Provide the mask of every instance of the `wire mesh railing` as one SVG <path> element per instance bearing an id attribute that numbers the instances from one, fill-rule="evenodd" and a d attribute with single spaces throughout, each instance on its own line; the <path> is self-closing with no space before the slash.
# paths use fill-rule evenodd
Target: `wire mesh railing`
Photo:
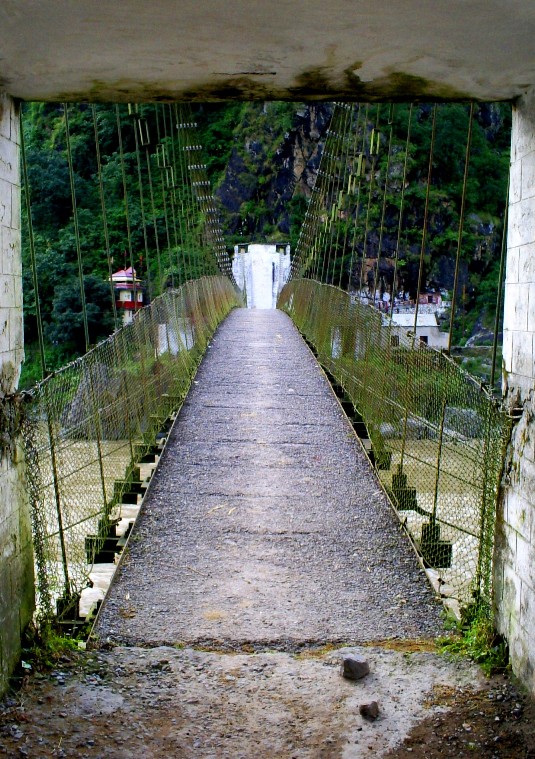
<path id="1" fill-rule="evenodd" d="M 462 607 L 474 601 L 490 608 L 492 597 L 492 560 L 496 503 L 510 422 L 490 393 L 444 353 L 428 347 L 412 334 L 396 328 L 374 308 L 352 300 L 348 292 L 310 279 L 295 279 L 286 285 L 279 299 L 279 306 L 289 314 L 307 340 L 313 345 L 319 360 L 338 384 L 342 402 L 359 436 L 367 447 L 379 478 L 441 593 Z"/>
<path id="2" fill-rule="evenodd" d="M 45 617 L 71 618 L 76 615 L 80 593 L 86 586 L 96 557 L 116 535 L 115 530 L 129 499 L 125 497 L 139 486 L 141 463 L 154 446 L 155 437 L 165 421 L 180 406 L 211 335 L 219 323 L 238 302 L 238 296 L 228 277 L 212 276 L 189 282 L 155 299 L 150 306 L 139 312 L 134 319 L 88 353 L 47 378 L 28 393 L 22 431 L 25 449 L 27 484 L 33 523 L 39 613 Z"/>

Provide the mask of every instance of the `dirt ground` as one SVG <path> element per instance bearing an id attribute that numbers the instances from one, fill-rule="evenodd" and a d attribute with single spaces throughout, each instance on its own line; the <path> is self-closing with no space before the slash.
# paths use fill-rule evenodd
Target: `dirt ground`
<path id="1" fill-rule="evenodd" d="M 357 759 L 364 757 L 535 757 L 535 710 L 510 678 L 486 679 L 475 665 L 442 657 L 429 641 L 444 632 L 440 605 L 327 381 L 289 320 L 279 312 L 234 312 L 216 333 L 152 481 L 111 589 L 100 611 L 92 639 L 95 649 L 64 654 L 47 670 L 21 667 L 19 684 L 0 705 L 0 756 L 39 759 Z M 341 677 L 341 660 L 350 653 L 365 657 L 371 671 L 355 682 Z M 379 706 L 375 720 L 360 713 L 374 702 Z"/>
<path id="2" fill-rule="evenodd" d="M 388 757 L 471 757 L 508 758 L 535 757 L 535 707 L 508 676 L 487 680 L 475 666 L 465 661 L 452 662 L 434 651 L 431 644 L 401 643 L 394 645 L 325 650 L 304 650 L 300 653 L 266 652 L 233 654 L 168 647 L 145 648 L 123 647 L 63 655 L 51 670 L 24 673 L 18 687 L 0 704 L 0 755 L 5 757 L 104 759 L 200 758 L 207 759 L 272 759 Z M 341 677 L 340 661 L 347 652 L 364 655 L 370 664 L 370 675 L 356 682 Z M 374 700 L 379 704 L 379 716 L 374 722 L 361 716 L 359 707 Z"/>

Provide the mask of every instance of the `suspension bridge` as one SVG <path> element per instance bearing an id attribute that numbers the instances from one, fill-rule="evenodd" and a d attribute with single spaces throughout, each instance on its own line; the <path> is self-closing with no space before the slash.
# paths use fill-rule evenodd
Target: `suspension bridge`
<path id="1" fill-rule="evenodd" d="M 397 750 L 405 730 L 428 714 L 428 694 L 461 693 L 462 709 L 454 738 L 463 733 L 475 671 L 451 672 L 421 642 L 440 633 L 442 607 L 506 636 L 514 673 L 535 693 L 534 467 L 535 97 L 532 52 L 535 10 L 525 1 L 354 3 L 202 3 L 126 0 L 122 3 L 5 0 L 0 11 L 0 246 L 0 693 L 18 664 L 25 630 L 92 631 L 86 674 L 63 690 L 65 672 L 54 672 L 59 700 L 41 681 L 18 724 L 1 714 L 0 751 L 57 755 L 162 756 L 364 756 Z M 276 310 L 248 310 L 213 192 L 192 103 L 232 99 L 335 101 L 298 240 Z M 483 268 L 491 250 L 496 262 L 496 290 L 484 305 L 496 311 L 484 382 L 458 364 L 456 315 L 463 310 L 465 256 L 472 249 Z M 480 102 L 506 101 L 512 105 L 512 154 L 481 173 Z M 429 264 L 440 249 L 453 283 L 442 330 L 422 328 L 438 294 L 428 292 Z M 355 687 L 337 675 L 343 651 L 369 655 L 373 673 Z M 493 199 L 492 214 L 477 214 L 478 187 Z M 443 140 L 450 101 L 463 113 Z M 467 751 L 497 748 L 470 732 Z M 363 697 L 380 700 L 379 720 L 371 722 Z M 433 756 L 434 726 L 415 748 Z M 453 165 L 458 171 L 447 188 L 440 176 Z M 475 227 L 488 229 L 474 247 Z"/>
<path id="2" fill-rule="evenodd" d="M 358 641 L 401 635 L 420 637 L 438 629 L 435 594 L 457 615 L 468 604 L 490 619 L 492 603 L 492 558 L 498 493 L 510 423 L 489 389 L 461 369 L 445 352 L 432 349 L 415 336 L 419 306 L 423 292 L 436 121 L 442 109 L 434 105 L 427 114 L 431 128 L 427 178 L 421 211 L 419 275 L 412 332 L 400 332 L 392 319 L 403 260 L 410 130 L 414 125 L 413 107 L 409 108 L 405 142 L 396 147 L 402 178 L 391 174 L 394 107 L 336 104 L 318 176 L 279 306 L 285 313 L 231 311 L 245 304 L 233 276 L 191 111 L 186 106 L 61 106 L 86 355 L 53 372 L 48 367 L 39 288 L 39 238 L 32 219 L 31 155 L 22 143 L 26 209 L 26 236 L 33 286 L 42 380 L 24 395 L 22 426 L 33 529 L 39 615 L 71 629 L 97 612 L 125 545 L 129 546 L 96 630 L 101 637 L 140 641 L 147 633 L 155 599 L 161 593 L 161 608 L 181 610 L 164 642 L 248 638 L 245 611 L 220 609 L 210 593 L 229 593 L 238 606 L 252 602 L 243 584 L 250 571 L 263 602 L 254 605 L 260 640 L 285 639 L 322 640 L 317 629 L 290 610 L 286 623 L 273 604 L 282 588 L 301 608 L 300 597 L 309 597 L 308 614 L 320 620 L 324 641 Z M 99 199 L 103 264 L 108 276 L 116 332 L 94 346 L 84 275 L 84 223 L 94 225 L 76 194 L 75 140 L 93 140 L 95 190 Z M 378 298 L 388 204 L 395 209 L 397 226 L 392 293 L 386 312 Z M 449 335 L 452 339 L 475 106 L 470 106 L 465 146 L 460 146 L 464 168 Z M 380 619 L 364 632 L 360 605 L 339 625 L 340 608 L 354 595 L 365 607 L 371 595 L 384 604 Z M 288 322 L 290 316 L 328 375 L 339 401 L 318 401 L 317 366 Z M 131 276 L 127 301 L 116 300 L 112 253 L 122 244 Z M 369 252 L 373 198 L 379 198 L 378 252 L 374 259 Z M 206 607 L 196 632 L 190 602 L 200 596 Z M 108 212 L 115 191 L 124 209 L 120 221 Z M 139 309 L 140 276 L 144 277 L 150 305 Z M 236 576 L 239 590 L 222 589 L 222 578 Z M 187 584 L 210 576 L 209 590 Z M 270 352 L 285 362 L 268 370 Z M 392 585 L 383 576 L 385 565 L 392 569 Z M 113 167 L 120 180 L 106 183 Z M 129 597 L 126 613 L 119 599 Z M 197 376 L 199 361 L 210 350 Z M 142 581 L 150 566 L 154 576 Z"/>
<path id="3" fill-rule="evenodd" d="M 248 656 L 254 654 L 255 672 L 275 666 L 266 692 L 256 683 L 247 686 L 277 727 L 257 739 L 265 755 L 291 755 L 295 741 L 314 755 L 331 755 L 347 744 L 355 757 L 372 748 L 379 754 L 401 739 L 397 715 L 412 724 L 424 690 L 411 702 L 407 658 L 442 632 L 444 607 L 458 617 L 466 607 L 478 620 L 492 620 L 494 591 L 493 560 L 500 484 L 511 423 L 490 386 L 469 375 L 450 356 L 463 247 L 475 106 L 465 105 L 466 135 L 458 150 L 464 173 L 453 252 L 454 278 L 446 351 L 434 349 L 417 336 L 418 316 L 425 290 L 425 257 L 429 250 L 436 126 L 449 106 L 379 106 L 336 103 L 314 189 L 276 310 L 245 309 L 247 297 L 236 285 L 191 108 L 180 104 L 95 106 L 66 104 L 50 107 L 70 194 L 71 253 L 77 277 L 77 335 L 84 354 L 60 368 L 51 368 L 50 316 L 43 312 L 43 243 L 32 161 L 37 160 L 31 133 L 21 123 L 24 206 L 23 225 L 41 380 L 13 398 L 13 422 L 21 432 L 32 530 L 38 626 L 54 625 L 68 634 L 90 629 L 90 644 L 112 660 L 120 677 L 150 656 L 150 673 L 180 670 L 180 730 L 149 727 L 148 756 L 180 745 L 183 755 L 249 755 L 253 728 L 229 727 L 233 706 L 204 706 L 208 659 L 211 681 L 239 683 L 232 697 L 239 700 Z M 341 652 L 370 651 L 374 670 L 367 692 L 381 693 L 382 727 L 372 735 L 347 689 L 341 697 L 334 669 Z M 414 219 L 418 219 L 418 273 L 409 331 L 401 329 L 394 318 L 407 250 L 414 247 Z M 415 194 L 409 184 L 409 138 L 418 114 L 428 124 L 427 173 Z M 112 335 L 103 337 L 104 311 L 95 320 L 86 271 L 97 261 L 107 286 Z M 307 729 L 301 732 L 271 712 L 304 679 L 296 710 Z M 430 659 L 425 661 L 425 686 L 466 682 Z M 307 705 L 325 701 L 325 719 L 336 724 L 337 738 L 324 737 Z M 397 107 L 407 116 L 403 138 L 393 135 Z M 165 693 L 159 691 L 149 705 L 163 720 Z M 79 144 L 91 144 L 93 157 L 77 166 Z M 321 693 L 308 693 L 314 676 L 324 683 Z M 492 383 L 499 351 L 497 337 L 492 348 Z M 394 275 L 389 285 L 383 265 L 387 257 Z M 52 720 L 42 744 L 56 739 Z M 118 695 L 99 696 L 101 710 Z M 366 729 L 366 749 L 359 745 L 358 730 Z M 201 733 L 205 719 L 214 727 L 209 736 Z M 122 735 L 111 734 L 121 757 Z M 76 740 L 76 729 L 65 736 L 66 747 Z M 215 727 L 213 708 L 226 723 Z M 86 244 L 90 231 L 99 255 Z M 247 721 L 256 707 L 246 705 Z M 100 718 L 89 717 L 92 731 Z"/>

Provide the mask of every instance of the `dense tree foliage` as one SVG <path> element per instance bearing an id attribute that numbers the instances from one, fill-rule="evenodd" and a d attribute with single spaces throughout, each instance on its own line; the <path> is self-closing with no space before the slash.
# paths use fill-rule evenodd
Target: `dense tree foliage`
<path id="1" fill-rule="evenodd" d="M 99 185 L 92 107 L 83 105 L 69 107 L 72 157 L 85 291 L 95 329 L 91 329 L 91 342 L 100 339 L 111 327 L 109 271 L 133 264 L 152 298 L 166 287 L 202 273 L 202 215 L 196 219 L 182 212 L 191 206 L 191 191 L 174 134 L 177 116 L 173 106 L 141 107 L 150 143 L 135 145 L 135 119 L 124 105 L 120 107 L 122 154 L 119 143 L 115 107 L 96 106 L 109 247 L 106 251 Z M 331 104 L 261 103 L 198 104 L 192 112 L 208 172 L 222 216 L 228 246 L 244 241 L 289 241 L 295 249 L 321 156 L 332 109 Z M 50 370 L 85 349 L 83 332 L 79 328 L 79 269 L 62 105 L 30 103 L 25 106 L 24 127 L 41 308 L 48 345 L 47 362 Z M 481 104 L 475 110 L 462 258 L 460 310 L 455 341 L 467 339 L 477 318 L 489 324 L 494 317 L 488 302 L 495 297 L 509 155 L 510 108 L 506 105 Z M 367 156 L 367 186 L 363 191 L 359 213 L 347 213 L 337 221 L 336 252 L 344 284 L 356 285 L 360 276 L 357 264 L 350 272 L 351 244 L 356 246 L 355 262 L 362 255 L 385 258 L 380 268 L 381 287 L 392 286 L 389 264 L 397 234 L 409 106 L 370 106 L 365 131 L 379 123 L 381 150 L 375 163 Z M 425 253 L 425 282 L 432 286 L 451 288 L 460 209 L 469 106 L 453 104 L 438 107 L 431 193 L 428 243 Z M 413 108 L 399 268 L 403 286 L 412 291 L 417 276 L 431 131 L 431 105 L 423 104 Z M 23 213 L 23 266 L 27 355 L 26 382 L 34 380 L 38 373 L 34 362 L 37 327 L 27 225 Z M 164 144 L 168 163 L 177 169 L 170 177 L 155 146 Z M 377 234 L 383 212 L 383 188 L 387 177 L 383 235 Z M 392 133 L 388 177 L 386 173 L 390 129 Z"/>
<path id="2" fill-rule="evenodd" d="M 165 288 L 206 272 L 203 231 L 204 218 L 195 204 L 176 128 L 180 113 L 171 106 L 148 106 L 133 114 L 125 107 L 97 106 L 95 110 L 98 138 L 96 143 L 92 108 L 88 105 L 70 106 L 68 110 L 73 179 L 79 235 L 79 261 L 68 158 L 64 109 L 62 105 L 29 103 L 25 106 L 24 131 L 39 296 L 44 334 L 47 341 L 47 369 L 52 370 L 85 350 L 79 274 L 82 267 L 90 340 L 92 344 L 113 331 L 112 293 L 109 278 L 110 271 L 133 266 L 144 281 L 147 297 L 155 297 Z M 36 365 L 37 314 L 31 262 L 27 216 L 23 213 L 23 278 L 25 305 L 25 334 L 27 357 L 23 381 L 33 382 L 39 374 Z M 97 157 L 97 144 L 100 153 L 104 215 Z"/>

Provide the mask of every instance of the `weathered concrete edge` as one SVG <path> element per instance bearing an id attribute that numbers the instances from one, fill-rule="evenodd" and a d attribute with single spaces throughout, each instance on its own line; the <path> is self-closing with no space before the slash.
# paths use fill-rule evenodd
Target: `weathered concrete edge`
<path id="1" fill-rule="evenodd" d="M 21 234 L 21 199 L 19 158 L 20 144 L 19 105 L 7 95 L 0 93 L 0 242 L 2 254 L 0 265 L 0 281 L 2 296 L 0 311 L 0 408 L 2 439 L 0 447 L 0 696 L 9 685 L 9 679 L 20 657 L 23 635 L 32 619 L 35 603 L 32 532 L 28 497 L 25 485 L 25 464 L 20 428 L 21 416 L 20 399 L 14 396 L 19 379 L 23 357 Z"/>
<path id="2" fill-rule="evenodd" d="M 494 559 L 495 612 L 498 629 L 508 640 L 513 671 L 535 695 L 535 391 L 535 180 L 535 88 L 531 88 L 526 95 L 514 104 L 512 125 L 509 206 L 507 237 L 507 260 L 505 286 L 503 352 L 503 388 L 505 404 L 516 422 L 511 436 L 498 507 Z"/>

